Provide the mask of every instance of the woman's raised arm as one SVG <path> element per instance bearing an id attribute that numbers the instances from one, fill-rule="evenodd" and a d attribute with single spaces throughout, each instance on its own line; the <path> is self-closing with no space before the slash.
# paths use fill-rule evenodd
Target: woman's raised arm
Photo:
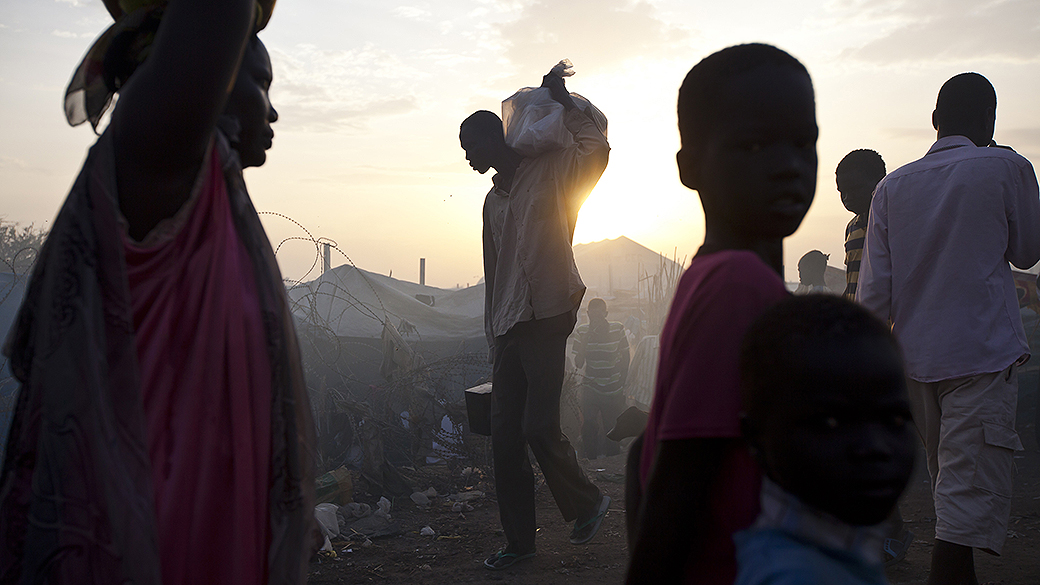
<path id="1" fill-rule="evenodd" d="M 189 197 L 218 117 L 222 112 L 239 66 L 246 41 L 253 30 L 257 9 L 256 0 L 171 0 L 164 12 L 148 57 L 119 91 L 119 99 L 112 116 L 120 207 L 129 224 L 130 236 L 140 240 L 162 219 L 172 217 Z"/>

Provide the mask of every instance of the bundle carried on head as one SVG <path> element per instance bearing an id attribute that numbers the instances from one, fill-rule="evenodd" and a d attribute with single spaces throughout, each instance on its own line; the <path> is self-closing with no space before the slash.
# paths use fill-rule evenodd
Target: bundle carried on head
<path id="1" fill-rule="evenodd" d="M 152 44 L 168 0 L 103 0 L 105 6 L 115 21 L 92 45 L 74 73 L 66 91 L 64 105 L 67 120 L 73 127 L 89 120 L 96 132 L 99 121 L 111 103 L 113 95 L 122 87 L 140 64 L 144 62 L 150 53 Z M 257 0 L 254 32 L 258 32 L 265 28 L 270 19 L 276 0 Z"/>
<path id="2" fill-rule="evenodd" d="M 564 107 L 551 96 L 549 89 L 542 87 L 524 87 L 502 102 L 502 117 L 506 143 L 521 155 L 527 157 L 536 157 L 544 153 L 572 146 L 574 142 L 571 133 L 564 125 Z M 606 137 L 607 131 L 607 120 L 604 114 L 588 100 L 579 94 L 571 92 L 570 96 L 578 107 L 595 122 L 601 133 Z M 574 73 L 571 62 L 565 58 L 552 68 L 549 74 L 562 77 L 571 77 Z"/>

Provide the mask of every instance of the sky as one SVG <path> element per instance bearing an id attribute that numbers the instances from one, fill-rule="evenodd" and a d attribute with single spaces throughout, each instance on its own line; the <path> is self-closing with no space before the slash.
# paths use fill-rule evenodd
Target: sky
<path id="1" fill-rule="evenodd" d="M 469 169 L 458 141 L 459 122 L 476 109 L 500 110 L 500 102 L 521 87 L 534 86 L 559 59 L 570 58 L 576 72 L 567 85 L 597 105 L 609 118 L 610 164 L 579 215 L 575 244 L 624 235 L 666 255 L 690 259 L 703 239 L 703 216 L 696 193 L 680 185 L 673 158 L 679 145 L 675 114 L 676 92 L 687 70 L 703 57 L 728 45 L 764 41 L 784 49 L 804 62 L 814 81 L 820 130 L 818 187 L 815 201 L 800 229 L 785 242 L 786 278 L 797 281 L 797 258 L 813 248 L 830 255 L 830 265 L 843 267 L 844 228 L 852 216 L 842 207 L 834 185 L 834 167 L 847 152 L 862 147 L 879 151 L 890 171 L 923 155 L 936 137 L 929 121 L 938 89 L 947 78 L 968 70 L 988 76 L 998 94 L 996 139 L 1036 162 L 1040 157 L 1040 3 L 1035 0 L 732 0 L 724 2 L 677 0 L 371 0 L 280 0 L 262 37 L 271 54 L 274 74 L 270 97 L 279 114 L 273 147 L 263 168 L 246 170 L 247 184 L 287 279 L 310 280 L 319 274 L 314 238 L 334 243 L 333 266 L 350 261 L 367 270 L 417 282 L 420 257 L 426 257 L 426 283 L 444 288 L 476 283 L 481 276 L 481 207 L 491 179 Z M 87 124 L 72 129 L 65 121 L 61 103 L 70 75 L 93 40 L 112 22 L 100 0 L 3 0 L 0 4 L 0 219 L 48 227 L 96 137 Z"/>

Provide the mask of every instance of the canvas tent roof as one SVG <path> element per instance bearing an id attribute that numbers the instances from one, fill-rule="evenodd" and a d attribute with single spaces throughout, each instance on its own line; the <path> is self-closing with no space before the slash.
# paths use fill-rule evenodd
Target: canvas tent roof
<path id="1" fill-rule="evenodd" d="M 380 338 L 383 320 L 387 319 L 398 328 L 402 318 L 413 326 L 423 341 L 440 341 L 479 338 L 484 336 L 483 320 L 484 284 L 457 290 L 451 290 L 417 284 L 374 273 L 348 265 L 341 265 L 327 272 L 317 279 L 291 288 L 288 292 L 293 304 L 293 314 L 300 321 L 330 328 L 338 337 Z M 415 295 L 427 295 L 433 298 L 432 307 L 417 299 Z"/>
<path id="2" fill-rule="evenodd" d="M 329 328 L 339 337 L 379 338 L 382 330 L 382 320 L 389 317 L 391 323 L 399 327 L 402 318 L 414 326 L 420 338 L 425 341 L 440 341 L 483 338 L 484 283 L 458 290 L 443 289 L 400 280 L 347 265 L 342 265 L 331 270 L 317 279 L 291 288 L 289 294 L 294 303 L 293 314 L 301 321 Z M 608 290 L 635 290 L 637 279 L 657 271 L 662 262 L 670 265 L 675 262 L 621 235 L 615 239 L 574 246 L 575 262 L 591 293 L 605 294 Z M 433 296 L 434 304 L 430 306 L 417 299 L 416 294 Z"/>

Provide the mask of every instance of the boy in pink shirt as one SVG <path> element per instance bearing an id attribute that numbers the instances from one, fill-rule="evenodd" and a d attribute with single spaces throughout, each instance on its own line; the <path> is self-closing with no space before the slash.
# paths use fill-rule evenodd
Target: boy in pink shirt
<path id="1" fill-rule="evenodd" d="M 783 238 L 797 230 L 814 197 L 817 171 L 815 102 L 811 80 L 803 65 L 785 52 L 766 44 L 731 46 L 704 59 L 689 72 L 679 92 L 678 112 L 682 147 L 677 156 L 681 181 L 699 194 L 705 212 L 706 238 L 681 280 L 661 337 L 661 356 L 653 402 L 642 445 L 639 473 L 642 492 L 632 556 L 626 583 L 733 583 L 737 572 L 732 534 L 750 525 L 759 511 L 760 474 L 740 438 L 738 354 L 743 333 L 755 318 L 787 294 L 782 280 Z"/>

